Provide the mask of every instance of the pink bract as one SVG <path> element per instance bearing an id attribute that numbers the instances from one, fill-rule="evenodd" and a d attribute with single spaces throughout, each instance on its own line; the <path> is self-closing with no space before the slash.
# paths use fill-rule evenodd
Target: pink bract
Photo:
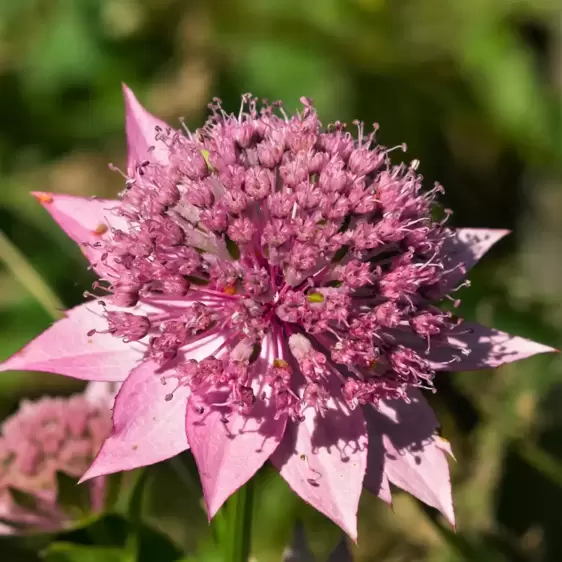
<path id="1" fill-rule="evenodd" d="M 458 319 L 435 306 L 462 285 L 468 271 L 507 230 L 451 229 L 431 217 L 441 186 L 423 192 L 416 164 L 392 166 L 388 151 L 358 123 L 355 137 L 339 122 L 323 130 L 310 100 L 303 98 L 301 112 L 288 117 L 280 104 L 266 105 L 246 94 L 238 115 L 226 115 L 217 100 L 210 105 L 211 116 L 202 129 L 175 131 L 146 111 L 124 86 L 129 150 L 125 189 L 114 202 L 43 193 L 34 194 L 56 221 L 81 247 L 100 279 L 93 287 L 99 297 L 75 308 L 0 368 L 42 370 L 95 381 L 124 381 L 114 404 L 114 429 L 84 479 L 165 460 L 191 447 L 200 472 L 209 517 L 270 458 L 292 489 L 355 539 L 357 506 L 363 487 L 391 503 L 390 483 L 402 488 L 443 513 L 454 524 L 446 442 L 436 435 L 437 421 L 419 389 L 432 390 L 436 372 L 493 367 L 553 349 L 543 345 Z"/>

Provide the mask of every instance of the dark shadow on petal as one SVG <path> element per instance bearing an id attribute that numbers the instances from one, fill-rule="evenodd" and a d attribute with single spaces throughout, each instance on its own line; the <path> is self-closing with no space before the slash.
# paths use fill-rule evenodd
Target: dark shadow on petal
<path id="1" fill-rule="evenodd" d="M 383 436 L 387 436 L 398 452 L 409 452 L 414 454 L 423 451 L 424 447 L 433 440 L 438 426 L 438 422 L 432 410 L 418 390 L 409 390 L 410 403 L 400 400 L 387 401 L 384 405 L 393 411 L 397 421 L 393 421 L 390 417 L 372 407 L 364 407 L 363 412 L 367 424 L 369 440 L 369 452 L 365 484 L 371 493 L 378 493 L 383 477 L 385 455 L 390 455 L 384 451 Z M 421 457 L 415 456 L 415 462 L 421 463 Z"/>
<path id="2" fill-rule="evenodd" d="M 445 271 L 451 271 L 443 279 L 438 287 L 427 289 L 428 297 L 438 298 L 454 289 L 464 278 L 467 273 L 492 246 L 503 237 L 500 231 L 496 231 L 461 229 L 456 229 L 458 234 L 446 240 L 441 250 L 440 255 Z"/>
<path id="3" fill-rule="evenodd" d="M 367 467 L 364 480 L 364 485 L 369 491 L 375 495 L 379 495 L 383 483 L 384 471 L 384 448 L 382 438 L 382 434 L 372 430 L 369 422 L 369 418 L 366 414 L 365 418 L 367 422 L 368 434 L 368 446 Z"/>
<path id="4" fill-rule="evenodd" d="M 310 438 L 311 453 L 316 454 L 321 449 L 326 449 L 328 454 L 334 456 L 334 461 L 346 463 L 350 462 L 351 456 L 355 453 L 366 450 L 368 444 L 365 438 L 366 430 L 360 410 L 353 411 L 349 415 L 341 409 L 329 409 L 323 417 L 317 413 L 314 419 L 314 424 Z M 296 448 L 298 424 L 303 422 L 288 421 L 281 447 L 275 453 L 275 463 L 278 469 L 287 463 L 289 459 L 299 454 L 303 464 L 308 462 L 307 456 Z M 307 480 L 311 486 L 318 486 L 317 481 L 322 475 L 310 467 L 312 476 Z"/>
<path id="5" fill-rule="evenodd" d="M 257 433 L 264 438 L 261 445 L 255 452 L 260 452 L 268 439 L 274 438 L 278 442 L 280 433 L 279 426 L 280 420 L 275 418 L 275 410 L 274 405 L 258 396 L 250 412 L 244 415 L 246 420 L 242 427 L 233 431 L 229 420 L 234 411 L 232 406 L 226 404 L 229 396 L 227 390 L 212 390 L 207 392 L 202 396 L 194 397 L 188 407 L 194 408 L 199 416 L 191 418 L 191 423 L 202 426 L 206 425 L 206 420 L 211 413 L 218 413 L 223 426 L 228 438 L 234 440 L 243 433 Z M 255 421 L 255 427 L 247 427 L 254 425 Z"/>
<path id="6" fill-rule="evenodd" d="M 360 442 L 365 430 L 364 425 L 356 422 L 350 424 L 352 415 L 356 417 L 360 414 L 360 410 L 351 413 L 351 417 L 348 413 L 340 409 L 331 409 L 326 411 L 324 416 L 316 415 L 316 422 L 311 437 L 311 446 L 313 452 L 321 448 L 325 448 L 332 454 L 332 448 L 336 448 L 339 451 L 342 462 L 349 462 L 349 454 L 365 449 L 365 443 Z M 338 441 L 342 441 L 346 444 L 342 447 Z"/>
<path id="7" fill-rule="evenodd" d="M 419 390 L 410 390 L 408 393 L 410 397 L 410 403 L 403 400 L 386 401 L 385 405 L 393 411 L 397 421 L 395 422 L 382 412 L 376 410 L 372 407 L 364 407 L 363 411 L 369 428 L 369 435 L 373 432 L 383 435 L 387 435 L 398 450 L 419 450 L 423 445 L 432 440 L 438 426 L 438 422 L 431 408 Z"/>
<path id="8" fill-rule="evenodd" d="M 388 334 L 398 343 L 410 348 L 417 352 L 421 358 L 429 362 L 432 368 L 437 371 L 455 371 L 489 369 L 537 354 L 555 351 L 553 348 L 490 328 L 486 327 L 474 322 L 462 321 L 446 334 L 432 337 L 429 351 L 427 341 L 412 332 L 388 330 Z"/>

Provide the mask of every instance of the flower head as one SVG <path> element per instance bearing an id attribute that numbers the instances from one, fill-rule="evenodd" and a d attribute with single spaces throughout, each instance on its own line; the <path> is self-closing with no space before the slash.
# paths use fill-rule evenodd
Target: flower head
<path id="1" fill-rule="evenodd" d="M 47 531 L 63 528 L 73 517 L 59 501 L 58 478 L 59 473 L 78 480 L 90 465 L 110 432 L 111 418 L 107 401 L 100 398 L 93 400 L 81 394 L 66 398 L 42 398 L 36 401 L 24 401 L 16 413 L 4 421 L 0 429 L 0 506 L 1 532 L 28 531 L 36 530 Z M 99 478 L 89 483 L 89 505 L 82 506 L 96 511 L 102 508 L 104 490 L 104 478 Z"/>
<path id="2" fill-rule="evenodd" d="M 269 458 L 296 492 L 355 537 L 357 505 L 363 486 L 390 502 L 389 482 L 404 488 L 453 519 L 445 441 L 436 436 L 437 422 L 419 389 L 432 389 L 436 372 L 494 366 L 552 349 L 460 320 L 436 305 L 464 283 L 466 272 L 506 231 L 447 228 L 445 218 L 433 219 L 439 186 L 424 192 L 416 164 L 391 165 L 390 152 L 357 122 L 354 135 L 340 122 L 323 129 L 311 101 L 302 97 L 302 110 L 289 118 L 279 104 L 262 104 L 247 94 L 237 115 L 226 114 L 218 100 L 210 104 L 211 116 L 202 129 L 177 131 L 150 115 L 125 87 L 129 152 L 125 188 L 117 201 L 90 200 L 61 195 L 37 196 L 70 237 L 79 242 L 99 278 L 94 287 L 98 299 L 76 308 L 2 367 L 53 371 L 89 380 L 125 381 L 115 401 L 114 429 L 85 478 L 157 462 L 191 447 L 199 469 L 209 516 Z"/>

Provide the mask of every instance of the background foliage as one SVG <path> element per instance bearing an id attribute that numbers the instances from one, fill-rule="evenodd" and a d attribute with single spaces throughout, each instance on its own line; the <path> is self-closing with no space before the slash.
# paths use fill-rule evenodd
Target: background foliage
<path id="1" fill-rule="evenodd" d="M 0 359 L 11 354 L 50 323 L 49 310 L 76 305 L 92 280 L 79 253 L 27 192 L 33 189 L 113 197 L 120 188 L 120 176 L 107 170 L 107 162 L 124 163 L 123 111 L 119 81 L 126 81 L 150 110 L 172 122 L 184 115 L 192 126 L 202 124 L 207 101 L 217 95 L 234 111 L 243 92 L 285 101 L 290 110 L 302 94 L 314 98 L 324 122 L 355 119 L 381 123 L 380 140 L 386 145 L 408 142 L 408 158 L 419 158 L 428 186 L 437 179 L 447 187 L 446 204 L 455 210 L 454 225 L 502 227 L 515 231 L 474 270 L 472 289 L 462 291 L 464 315 L 560 348 L 562 337 L 561 266 L 562 58 L 562 13 L 559 0 L 201 0 L 1 0 L 0 7 L 0 228 Z M 393 512 L 373 497 L 365 497 L 361 505 L 359 547 L 353 550 L 357 561 L 562 561 L 562 361 L 546 355 L 494 371 L 440 376 L 433 402 L 458 459 L 452 466 L 459 529 L 455 535 L 434 513 L 406 495 L 396 493 Z M 146 520 L 189 550 L 210 533 L 199 500 L 199 492 L 189 457 L 149 469 L 150 484 L 145 506 Z M 300 502 L 267 467 L 260 475 L 254 553 L 259 562 L 277 561 L 297 516 L 304 520 L 313 551 L 322 559 L 338 539 L 338 532 L 327 520 Z M 79 384 L 53 375 L 12 373 L 0 377 L 0 419 L 13 412 L 21 397 L 75 391 Z M 68 553 L 68 541 L 48 550 L 48 562 L 120 560 L 118 539 L 93 554 Z M 12 562 L 27 561 L 29 541 L 1 541 L 0 550 Z M 123 534 L 123 521 L 109 518 L 103 525 Z M 146 560 L 161 560 L 153 551 L 143 550 Z"/>

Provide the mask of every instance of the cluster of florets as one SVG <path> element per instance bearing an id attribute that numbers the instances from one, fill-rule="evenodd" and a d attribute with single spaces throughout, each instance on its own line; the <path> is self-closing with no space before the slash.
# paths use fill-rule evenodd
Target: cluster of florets
<path id="1" fill-rule="evenodd" d="M 94 404 L 80 394 L 69 398 L 43 398 L 35 402 L 24 401 L 18 412 L 3 422 L 0 435 L 0 504 L 4 517 L 20 525 L 36 526 L 44 529 L 60 527 L 68 516 L 57 502 L 57 473 L 62 473 L 78 480 L 90 465 L 111 430 L 111 410 L 102 404 Z M 102 496 L 100 486 L 93 482 L 91 488 L 90 508 L 99 509 Z M 22 495 L 34 497 L 32 506 L 28 501 L 20 502 Z"/>
<path id="2" fill-rule="evenodd" d="M 142 162 L 128 174 L 120 205 L 114 212 L 128 227 L 111 229 L 109 240 L 99 243 L 106 277 L 96 286 L 109 292 L 111 303 L 123 308 L 143 304 L 143 313 L 107 309 L 108 331 L 117 337 L 145 344 L 146 358 L 166 367 L 176 365 L 175 376 L 196 393 L 218 388 L 228 391 L 225 403 L 246 413 L 260 390 L 255 383 L 260 346 L 268 345 L 276 358 L 265 370 L 271 393 L 267 396 L 279 413 L 299 419 L 306 408 L 323 409 L 333 392 L 341 392 L 351 407 L 405 396 L 408 386 L 431 388 L 434 373 L 425 355 L 428 348 L 441 343 L 457 322 L 434 306 L 431 299 L 442 296 L 446 272 L 441 250 L 451 231 L 432 219 L 433 201 L 441 186 L 424 193 L 416 164 L 392 166 L 388 149 L 376 143 L 375 131 L 365 136 L 363 124 L 356 123 L 356 138 L 339 121 L 324 130 L 309 99 L 302 98 L 303 110 L 290 118 L 279 104 L 261 104 L 247 94 L 238 115 L 226 115 L 217 99 L 210 107 L 212 114 L 205 126 L 197 131 L 158 130 L 154 136 L 161 155 L 163 146 L 167 157 Z M 208 358 L 197 361 L 182 350 L 214 334 L 219 342 Z"/>

